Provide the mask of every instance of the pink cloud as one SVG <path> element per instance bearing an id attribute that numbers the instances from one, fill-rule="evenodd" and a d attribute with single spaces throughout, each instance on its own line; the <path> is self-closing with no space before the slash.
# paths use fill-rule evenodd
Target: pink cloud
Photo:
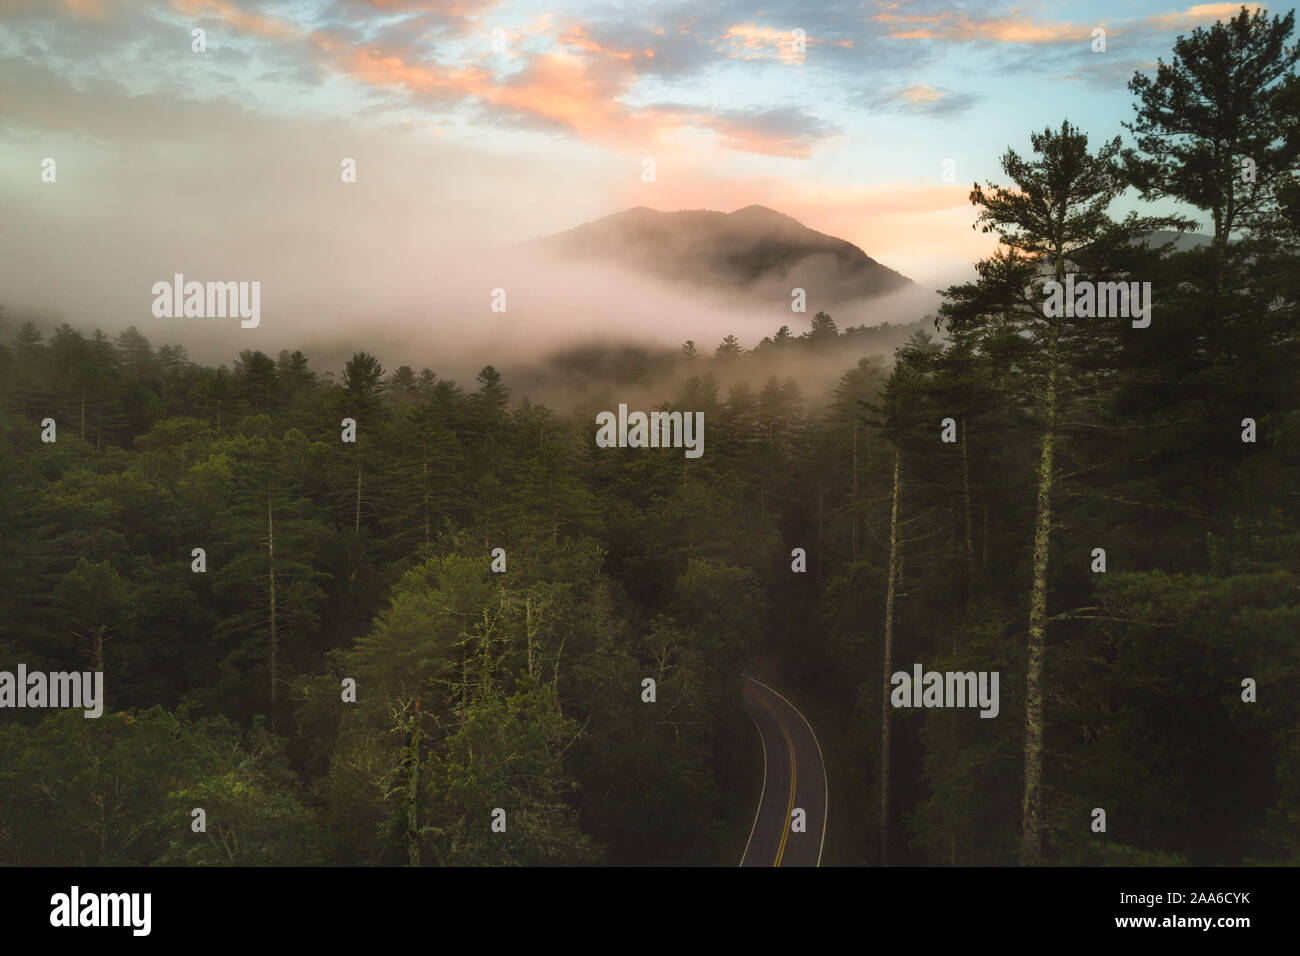
<path id="1" fill-rule="evenodd" d="M 280 18 L 264 16 L 247 12 L 227 0 L 171 0 L 171 6 L 178 12 L 189 16 L 208 15 L 216 17 L 244 32 L 275 39 L 288 39 L 301 35 L 302 31 L 296 24 Z"/>
<path id="2" fill-rule="evenodd" d="M 855 187 L 766 178 L 723 178 L 699 168 L 689 168 L 648 187 L 634 181 L 614 191 L 610 199 L 616 208 L 645 204 L 664 211 L 704 208 L 727 212 L 757 203 L 793 216 L 807 227 L 848 240 L 890 266 L 896 261 L 921 270 L 942 271 L 953 263 L 971 263 L 990 254 L 997 247 L 997 238 L 971 229 L 976 213 L 969 201 L 969 186 L 957 184 L 923 184 L 907 181 L 880 183 Z"/>
<path id="3" fill-rule="evenodd" d="M 947 11 L 936 14 L 908 14 L 895 12 L 901 7 L 898 3 L 882 3 L 877 6 L 883 11 L 870 18 L 885 25 L 893 39 L 916 39 L 1023 44 L 1051 44 L 1090 38 L 1093 29 L 1099 26 L 1106 27 L 1116 36 L 1131 28 L 1170 30 L 1191 28 L 1218 19 L 1232 18 L 1239 10 L 1242 3 L 1221 3 L 1196 5 L 1182 11 L 1175 11 L 1123 22 L 1113 28 L 1104 20 L 1088 23 L 1073 23 L 1062 21 L 1036 21 L 1013 10 L 1004 16 L 981 16 L 962 11 Z M 1260 4 L 1246 3 L 1247 10 L 1262 9 Z"/>
<path id="4" fill-rule="evenodd" d="M 780 30 L 767 26 L 760 27 L 751 22 L 730 26 L 713 46 L 730 58 L 755 59 L 772 57 L 786 64 L 796 64 L 804 61 L 802 49 L 817 42 L 791 30 Z"/>

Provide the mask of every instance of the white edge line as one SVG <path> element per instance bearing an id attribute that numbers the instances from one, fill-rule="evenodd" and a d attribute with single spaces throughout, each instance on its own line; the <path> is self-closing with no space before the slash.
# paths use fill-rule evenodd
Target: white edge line
<path id="1" fill-rule="evenodd" d="M 765 794 L 767 767 L 766 754 L 766 740 L 760 728 L 746 707 L 746 712 L 758 733 L 763 755 L 763 781 L 758 804 L 748 840 L 739 866 L 743 867 L 756 826 L 763 802 L 763 798 Z"/>
<path id="2" fill-rule="evenodd" d="M 829 788 L 824 759 L 819 742 L 813 729 L 808 721 L 795 705 L 772 687 L 746 674 L 744 676 L 769 690 L 785 702 L 802 720 L 812 736 L 817 747 L 823 768 L 824 788 L 824 806 L 822 835 L 817 865 L 820 866 L 824 846 L 826 827 L 828 822 Z"/>

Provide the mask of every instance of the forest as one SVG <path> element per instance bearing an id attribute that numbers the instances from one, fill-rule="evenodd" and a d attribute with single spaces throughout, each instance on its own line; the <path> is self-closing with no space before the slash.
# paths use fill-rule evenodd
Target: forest
<path id="1" fill-rule="evenodd" d="M 116 334 L 9 319 L 0 330 L 0 669 L 103 671 L 105 712 L 6 710 L 0 716 L 0 865 L 736 865 L 764 772 L 759 742 L 740 702 L 739 673 L 765 674 L 802 707 L 824 747 L 830 793 L 826 863 L 845 865 L 1297 865 L 1300 855 L 1300 94 L 1293 18 L 1245 12 L 1179 39 L 1169 60 L 1130 81 L 1135 112 L 1106 140 L 1063 121 L 1002 156 L 1003 181 L 972 187 L 973 214 L 1000 244 L 897 348 L 860 356 L 867 329 L 849 336 L 823 311 L 746 349 L 736 337 L 630 363 L 550 407 L 512 390 L 509 371 L 488 364 L 466 385 L 359 348 L 336 375 L 298 351 L 241 350 L 228 366 L 206 366 L 129 328 Z M 649 363 L 675 376 L 655 408 L 703 414 L 707 450 L 598 447 L 596 417 L 646 385 Z M 893 709 L 888 677 L 917 663 L 941 671 L 999 672 L 1001 705 L 993 720 L 967 709 Z M 1150 283 L 1149 321 L 1044 308 L 1044 284 Z M 768 374 L 786 354 L 840 363 L 829 383 Z M 510 815 L 505 834 L 489 828 L 496 807 Z M 191 829 L 193 808 L 206 811 L 206 833 Z"/>

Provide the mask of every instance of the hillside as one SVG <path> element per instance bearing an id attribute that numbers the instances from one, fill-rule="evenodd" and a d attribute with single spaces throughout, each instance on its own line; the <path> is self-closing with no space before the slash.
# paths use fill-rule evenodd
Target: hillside
<path id="1" fill-rule="evenodd" d="M 640 206 L 523 245 L 528 249 L 548 255 L 612 263 L 670 281 L 764 296 L 798 287 L 816 291 L 825 303 L 839 303 L 916 287 L 910 279 L 876 261 L 850 242 L 812 230 L 794 219 L 762 206 L 752 205 L 730 213 L 702 210 L 663 212 Z"/>

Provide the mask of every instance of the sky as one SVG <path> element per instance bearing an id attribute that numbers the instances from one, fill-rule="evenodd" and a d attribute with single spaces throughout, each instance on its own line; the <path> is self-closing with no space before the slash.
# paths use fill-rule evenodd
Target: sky
<path id="1" fill-rule="evenodd" d="M 4 0 L 0 22 L 0 303 L 13 310 L 42 309 L 81 327 L 158 329 L 148 289 L 178 272 L 200 280 L 263 280 L 264 345 L 229 324 L 186 325 L 190 347 L 264 347 L 310 330 L 343 343 L 368 327 L 395 339 L 471 310 L 483 345 L 499 337 L 486 303 L 512 265 L 508 246 L 631 207 L 732 210 L 760 203 L 857 245 L 874 258 L 933 289 L 966 277 L 993 240 L 972 229 L 971 182 L 1003 181 L 997 160 L 1009 146 L 1027 155 L 1030 132 L 1070 119 L 1098 142 L 1121 134 L 1134 109 L 1126 81 L 1169 57 L 1176 36 L 1235 14 L 1240 4 L 1177 5 L 1166 2 L 869 2 L 515 3 L 486 0 L 152 0 Z M 583 283 L 577 276 L 550 276 L 549 310 L 564 309 L 565 287 L 583 305 L 567 328 L 591 327 L 636 306 L 614 276 Z M 671 322 L 642 321 L 675 336 L 700 318 L 681 302 Z M 342 182 L 342 164 L 356 163 L 356 182 Z M 55 160 L 55 182 L 41 180 L 46 159 Z M 204 30 L 205 51 L 195 51 L 194 29 Z M 1105 52 L 1094 51 L 1097 28 L 1105 31 Z M 533 345 L 546 341 L 540 311 Z"/>

